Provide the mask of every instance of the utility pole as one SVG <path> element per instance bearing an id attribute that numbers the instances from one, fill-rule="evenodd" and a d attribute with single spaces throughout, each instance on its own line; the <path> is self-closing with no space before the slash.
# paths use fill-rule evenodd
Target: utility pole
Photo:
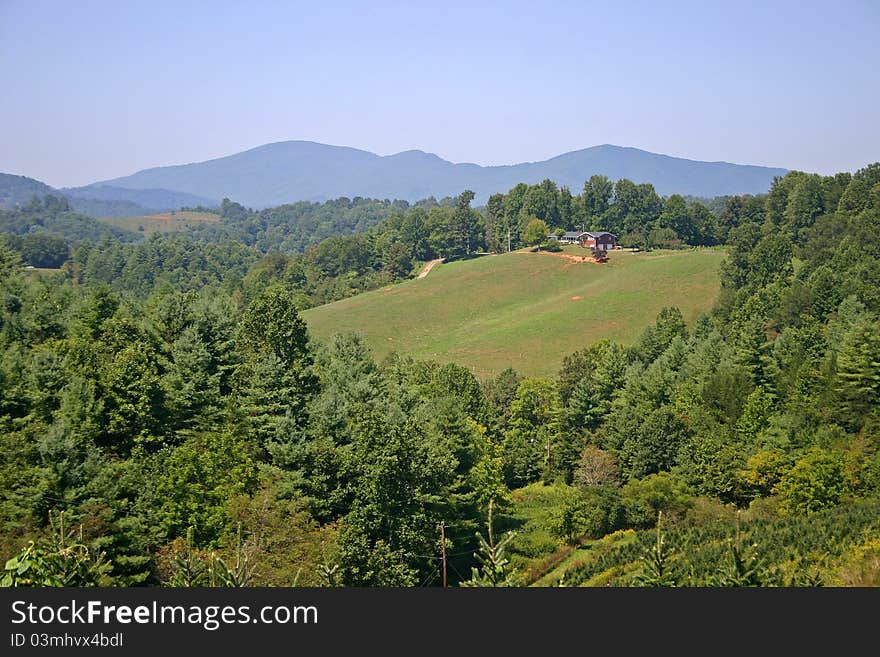
<path id="1" fill-rule="evenodd" d="M 548 437 L 546 447 L 545 475 L 545 477 L 549 478 L 551 467 L 551 441 L 549 435 Z"/>
<path id="2" fill-rule="evenodd" d="M 446 555 L 445 532 L 445 524 L 442 520 L 440 524 L 441 538 L 442 560 L 442 585 L 444 589 L 447 588 L 447 566 Z"/>

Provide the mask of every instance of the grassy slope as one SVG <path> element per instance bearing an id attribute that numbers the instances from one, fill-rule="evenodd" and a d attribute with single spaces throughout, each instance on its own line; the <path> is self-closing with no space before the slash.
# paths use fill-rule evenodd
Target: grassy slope
<path id="1" fill-rule="evenodd" d="M 124 229 L 142 233 L 147 236 L 157 232 L 174 232 L 187 229 L 201 223 L 211 223 L 219 221 L 220 217 L 216 214 L 199 212 L 179 211 L 174 213 L 118 218 L 111 218 L 99 219 L 103 222 Z M 143 232 L 139 228 L 143 226 Z"/>
<path id="2" fill-rule="evenodd" d="M 647 254 L 614 251 L 608 264 L 580 263 L 550 255 L 519 252 L 439 265 L 424 279 L 412 280 L 303 312 L 312 334 L 322 340 L 337 332 L 353 331 L 362 334 L 380 359 L 392 351 L 470 366 L 478 376 L 492 376 L 509 365 L 528 375 L 547 375 L 557 371 L 564 356 L 601 338 L 612 338 L 625 343 L 633 341 L 664 306 L 679 306 L 688 322 L 712 305 L 719 287 L 718 270 L 724 252 L 704 249 L 683 251 L 660 251 Z M 579 247 L 568 247 L 565 252 L 581 255 L 586 252 Z"/>

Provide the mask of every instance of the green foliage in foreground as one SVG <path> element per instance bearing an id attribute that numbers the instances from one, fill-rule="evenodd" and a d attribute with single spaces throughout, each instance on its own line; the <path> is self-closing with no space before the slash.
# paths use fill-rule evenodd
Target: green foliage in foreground
<path id="1" fill-rule="evenodd" d="M 107 585 L 110 580 L 108 576 L 111 566 L 103 552 L 91 548 L 83 542 L 82 527 L 65 527 L 64 511 L 51 518 L 51 534 L 37 545 L 32 541 L 16 555 L 6 561 L 0 581 L 0 587 L 86 587 Z"/>

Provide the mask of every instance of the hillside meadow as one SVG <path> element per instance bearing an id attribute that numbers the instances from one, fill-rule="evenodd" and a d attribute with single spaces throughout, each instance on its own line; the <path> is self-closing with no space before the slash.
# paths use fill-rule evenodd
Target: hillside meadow
<path id="1" fill-rule="evenodd" d="M 360 333 L 380 359 L 394 351 L 411 356 L 461 364 L 471 368 L 478 377 L 493 376 L 508 366 L 528 375 L 549 375 L 555 373 L 566 355 L 604 337 L 631 344 L 664 306 L 678 306 L 688 322 L 711 307 L 719 288 L 719 266 L 725 254 L 722 250 L 702 248 L 677 251 L 661 250 L 644 253 L 616 250 L 605 264 L 582 262 L 552 254 L 520 251 L 453 262 L 437 266 L 423 279 L 411 280 L 305 311 L 303 315 L 313 336 L 324 340 L 339 332 Z M 566 247 L 564 255 L 583 256 L 587 251 L 577 246 Z"/>
<path id="2" fill-rule="evenodd" d="M 139 232 L 147 236 L 157 232 L 164 233 L 186 230 L 203 223 L 215 223 L 219 221 L 219 215 L 206 212 L 184 211 L 173 212 L 151 215 L 129 217 L 109 218 L 101 219 L 101 221 L 115 227 L 135 232 Z"/>

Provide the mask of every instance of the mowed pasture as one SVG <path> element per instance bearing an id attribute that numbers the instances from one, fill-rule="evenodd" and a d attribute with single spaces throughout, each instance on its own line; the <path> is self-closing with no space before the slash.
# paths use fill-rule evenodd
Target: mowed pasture
<path id="1" fill-rule="evenodd" d="M 142 233 L 147 236 L 157 232 L 162 233 L 175 232 L 193 228 L 202 223 L 216 223 L 221 219 L 218 215 L 206 212 L 182 211 L 175 212 L 141 216 L 101 219 L 100 221 L 126 230 Z"/>
<path id="2" fill-rule="evenodd" d="M 555 373 L 566 355 L 606 337 L 628 344 L 633 342 L 664 306 L 679 306 L 687 323 L 712 306 L 719 288 L 719 266 L 725 254 L 717 249 L 693 249 L 679 251 L 656 251 L 648 253 L 612 252 L 608 263 L 580 262 L 546 253 L 516 252 L 442 264 L 423 279 L 411 280 L 305 311 L 303 315 L 313 336 L 325 341 L 335 333 L 353 332 L 361 334 L 380 360 L 393 351 L 421 358 L 466 365 L 480 378 L 492 376 L 509 366 L 527 375 L 549 375 Z M 579 247 L 568 247 L 564 253 L 581 255 L 587 252 Z"/>

